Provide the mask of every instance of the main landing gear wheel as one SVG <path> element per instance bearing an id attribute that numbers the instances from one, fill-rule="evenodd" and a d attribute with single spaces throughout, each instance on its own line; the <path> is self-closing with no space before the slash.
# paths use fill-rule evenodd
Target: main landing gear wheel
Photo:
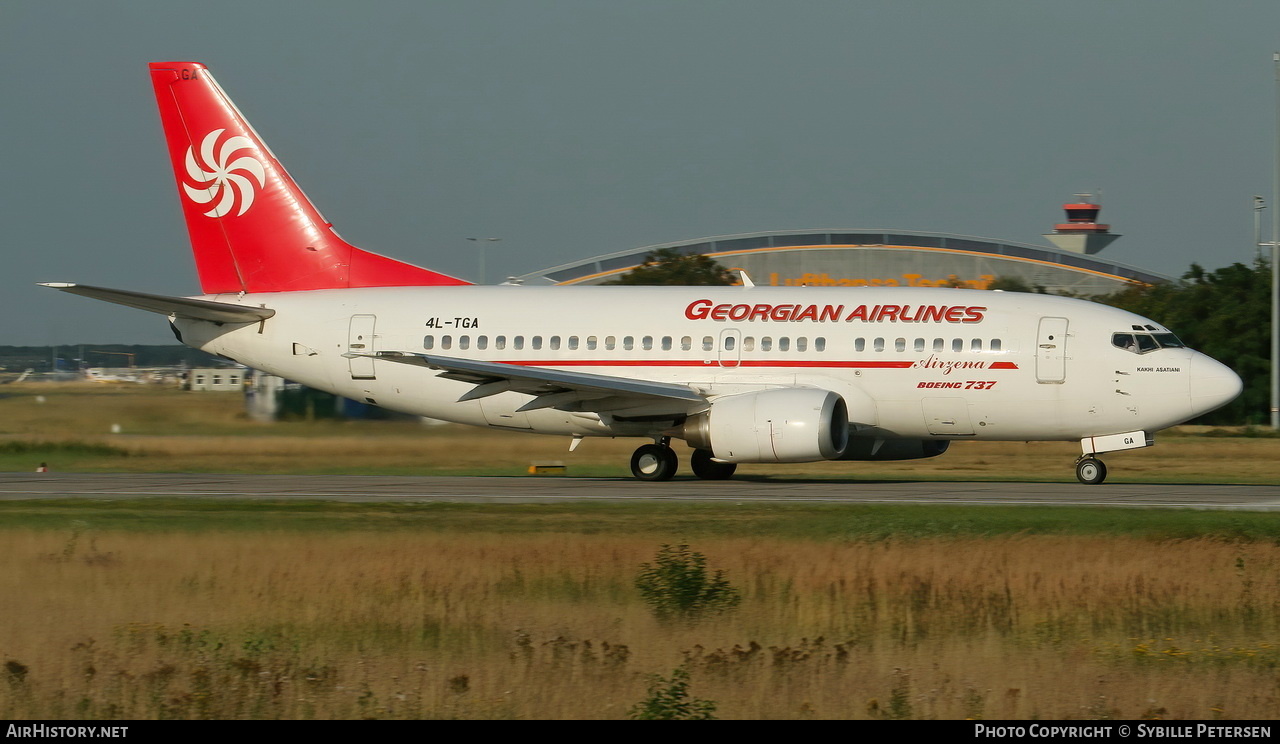
<path id="1" fill-rule="evenodd" d="M 695 449 L 690 458 L 690 465 L 695 475 L 702 479 L 711 480 L 721 480 L 730 479 L 736 470 L 736 463 L 715 462 L 710 451 L 702 449 Z"/>
<path id="2" fill-rule="evenodd" d="M 656 444 L 647 444 L 641 446 L 633 453 L 630 464 L 632 473 L 637 479 L 649 481 L 666 481 L 673 477 L 678 467 L 678 457 L 670 447 Z"/>
<path id="3" fill-rule="evenodd" d="M 1106 479 L 1107 473 L 1107 468 L 1103 462 L 1093 457 L 1083 457 L 1076 462 L 1076 476 L 1081 483 L 1092 485 L 1100 484 Z"/>

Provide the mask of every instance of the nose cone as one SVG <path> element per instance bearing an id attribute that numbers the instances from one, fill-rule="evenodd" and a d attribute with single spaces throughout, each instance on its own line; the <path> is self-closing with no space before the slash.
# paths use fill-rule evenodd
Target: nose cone
<path id="1" fill-rule="evenodd" d="M 1240 395 L 1243 389 L 1242 380 L 1233 370 L 1208 356 L 1194 351 L 1189 361 L 1190 375 L 1190 396 L 1193 415 L 1200 415 L 1216 409 L 1230 402 Z"/>

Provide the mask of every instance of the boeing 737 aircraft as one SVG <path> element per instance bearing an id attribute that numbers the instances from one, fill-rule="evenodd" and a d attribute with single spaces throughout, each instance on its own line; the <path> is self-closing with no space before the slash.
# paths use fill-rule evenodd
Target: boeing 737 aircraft
<path id="1" fill-rule="evenodd" d="M 201 63 L 167 62 L 149 65 L 203 295 L 174 297 L 64 283 L 45 286 L 166 315 L 181 342 L 306 385 L 402 412 L 471 425 L 572 437 L 571 449 L 587 437 L 647 438 L 630 459 L 633 474 L 643 480 L 669 480 L 679 467 L 672 439 L 688 442 L 690 467 L 701 479 L 728 479 L 738 463 L 916 459 L 941 455 L 954 440 L 1077 440 L 1083 449 L 1075 470 L 1081 483 L 1101 483 L 1107 475 L 1099 454 L 1152 445 L 1153 433 L 1224 405 L 1241 393 L 1242 382 L 1231 369 L 1183 345 L 1173 333 L 1150 319 L 1086 301 L 1034 294 L 931 288 L 811 288 L 739 287 L 552 287 L 480 286 L 358 249 L 339 238 Z"/>

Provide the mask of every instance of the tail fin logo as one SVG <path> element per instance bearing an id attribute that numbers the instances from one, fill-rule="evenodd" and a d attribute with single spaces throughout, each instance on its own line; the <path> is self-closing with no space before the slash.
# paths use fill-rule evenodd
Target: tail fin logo
<path id="1" fill-rule="evenodd" d="M 231 136 L 218 147 L 218 141 L 226 129 L 217 129 L 208 133 L 201 142 L 198 157 L 194 145 L 188 148 L 185 160 L 186 173 L 191 182 L 184 182 L 182 186 L 188 198 L 200 205 L 215 203 L 205 216 L 219 218 L 231 213 L 234 208 L 236 216 L 243 215 L 253 204 L 256 189 L 262 188 L 266 182 L 265 166 L 258 158 L 248 155 L 232 158 L 242 150 L 256 150 L 253 141 L 246 136 Z"/>

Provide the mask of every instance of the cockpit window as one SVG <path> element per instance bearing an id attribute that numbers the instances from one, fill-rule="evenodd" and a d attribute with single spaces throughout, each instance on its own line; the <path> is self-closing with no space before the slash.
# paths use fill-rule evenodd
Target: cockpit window
<path id="1" fill-rule="evenodd" d="M 1137 352 L 1137 343 L 1132 333 L 1115 333 L 1113 336 L 1113 344 L 1115 347 L 1130 351 Z"/>
<path id="2" fill-rule="evenodd" d="M 1113 345 L 1124 350 L 1140 354 L 1147 353 L 1162 348 L 1184 348 L 1184 344 L 1174 334 L 1165 332 L 1149 333 L 1132 333 L 1125 332 L 1113 334 Z"/>

